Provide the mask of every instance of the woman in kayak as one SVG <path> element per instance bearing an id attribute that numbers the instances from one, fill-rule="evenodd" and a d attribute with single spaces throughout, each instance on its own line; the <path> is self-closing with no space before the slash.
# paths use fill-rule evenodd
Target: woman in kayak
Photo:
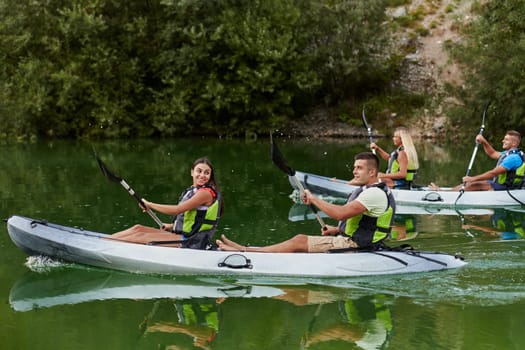
<path id="1" fill-rule="evenodd" d="M 375 143 L 371 143 L 370 147 L 372 150 L 376 150 L 379 156 L 388 162 L 388 167 L 386 173 L 379 173 L 378 175 L 381 181 L 385 183 L 391 188 L 397 188 L 410 189 L 416 177 L 419 165 L 418 160 L 418 156 L 414 146 L 412 138 L 406 127 L 397 127 L 392 138 L 393 143 L 396 148 L 390 155 Z"/>
<path id="2" fill-rule="evenodd" d="M 168 215 L 175 217 L 172 223 L 164 224 L 162 228 L 153 228 L 138 224 L 112 235 L 110 239 L 122 240 L 137 243 L 160 244 L 164 245 L 169 244 L 186 248 L 209 249 L 210 239 L 216 230 L 219 219 L 222 213 L 222 200 L 215 177 L 215 172 L 209 159 L 204 157 L 196 160 L 191 167 L 191 174 L 193 181 L 192 186 L 185 190 L 180 197 L 178 204 L 160 204 L 143 199 L 144 205 L 150 209 Z"/>
<path id="3" fill-rule="evenodd" d="M 395 213 L 395 201 L 389 188 L 384 184 L 378 182 L 378 169 L 379 161 L 377 156 L 370 152 L 366 152 L 355 155 L 352 184 L 360 187 L 352 193 L 344 205 L 334 204 L 312 195 L 307 189 L 304 193 L 303 202 L 308 205 L 313 205 L 333 219 L 340 220 L 338 226 L 326 226 L 321 231 L 321 236 L 299 234 L 283 242 L 268 246 L 260 247 L 250 247 L 239 244 L 222 235 L 221 240 L 215 241 L 221 250 L 234 251 L 273 252 L 279 253 L 292 252 L 304 252 L 313 253 L 326 252 L 330 250 L 341 250 L 361 248 L 366 249 L 376 249 L 382 246 L 382 242 L 390 233 L 393 223 L 393 217 Z"/>

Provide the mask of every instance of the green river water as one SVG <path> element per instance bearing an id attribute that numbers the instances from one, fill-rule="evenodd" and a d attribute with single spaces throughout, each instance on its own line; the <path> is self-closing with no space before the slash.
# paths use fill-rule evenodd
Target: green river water
<path id="1" fill-rule="evenodd" d="M 414 248 L 462 255 L 469 264 L 461 269 L 428 273 L 337 279 L 293 279 L 202 276 L 169 277 L 136 275 L 28 257 L 11 243 L 4 223 L 0 229 L 0 342 L 2 349 L 113 349 L 487 349 L 525 349 L 525 241 L 508 233 L 525 229 L 525 208 L 512 207 L 464 215 L 445 215 L 439 211 L 398 216 L 397 224 L 412 228 L 409 242 Z M 218 230 L 238 241 L 255 245 L 274 243 L 300 233 L 319 234 L 319 224 L 314 220 L 290 221 L 293 204 L 288 178 L 271 163 L 268 139 L 255 140 L 180 139 L 176 140 L 139 140 L 120 142 L 45 141 L 32 143 L 2 142 L 0 146 L 4 166 L 0 176 L 0 212 L 3 218 L 17 214 L 107 233 L 118 231 L 135 223 L 155 225 L 121 186 L 106 181 L 98 168 L 93 153 L 93 147 L 111 169 L 123 177 L 141 196 L 156 202 L 174 203 L 182 190 L 191 184 L 189 167 L 194 159 L 207 154 L 214 164 L 225 202 L 225 211 Z M 291 166 L 299 170 L 341 178 L 350 178 L 354 153 L 365 150 L 365 140 L 339 141 L 296 139 L 278 139 L 280 148 Z M 442 146 L 423 141 L 417 145 L 421 166 L 418 183 L 425 184 L 431 181 L 444 185 L 456 185 L 466 171 L 473 144 Z M 477 154 L 473 175 L 494 165 L 482 151 Z M 382 140 L 384 148 L 391 149 L 390 140 Z"/>

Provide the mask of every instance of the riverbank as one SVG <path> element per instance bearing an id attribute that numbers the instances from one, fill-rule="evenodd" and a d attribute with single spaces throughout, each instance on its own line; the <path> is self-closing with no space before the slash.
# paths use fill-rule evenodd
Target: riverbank
<path id="1" fill-rule="evenodd" d="M 367 137 L 367 131 L 363 125 L 354 126 L 342 121 L 333 113 L 326 111 L 318 111 L 298 120 L 292 120 L 284 127 L 279 130 L 283 134 L 296 137 L 321 138 L 356 138 Z M 434 139 L 444 139 L 452 128 L 448 119 L 446 116 L 431 116 L 429 112 L 427 114 L 404 126 L 408 127 L 413 138 Z M 380 125 L 375 126 L 369 121 L 373 129 L 373 133 L 374 137 L 380 137 L 390 136 L 397 124 L 393 115 L 390 120 L 383 121 Z M 387 130 L 383 133 L 379 130 Z"/>

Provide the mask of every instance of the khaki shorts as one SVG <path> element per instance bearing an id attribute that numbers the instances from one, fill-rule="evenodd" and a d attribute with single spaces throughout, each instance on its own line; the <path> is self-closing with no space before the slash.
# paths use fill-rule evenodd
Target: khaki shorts
<path id="1" fill-rule="evenodd" d="M 357 248 L 358 246 L 350 237 L 340 236 L 308 236 L 308 253 L 315 253 L 326 252 L 329 250 L 334 249 Z"/>

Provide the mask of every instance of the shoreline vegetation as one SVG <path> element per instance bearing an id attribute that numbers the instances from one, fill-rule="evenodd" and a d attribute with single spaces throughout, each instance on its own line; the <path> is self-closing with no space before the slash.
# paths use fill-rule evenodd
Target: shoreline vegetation
<path id="1" fill-rule="evenodd" d="M 297 137 L 362 137 L 361 111 L 366 107 L 367 119 L 378 136 L 389 135 L 396 126 L 405 125 L 421 138 L 460 139 L 478 128 L 482 107 L 491 101 L 486 133 L 499 134 L 508 128 L 525 132 L 525 95 L 521 94 L 525 73 L 522 62 L 515 53 L 525 51 L 525 43 L 519 39 L 525 29 L 519 10 L 525 6 L 525 0 L 496 1 L 458 0 L 355 0 L 315 1 L 290 0 L 240 1 L 139 1 L 103 0 L 95 2 L 0 0 L 0 123 L 0 139 L 95 139 L 164 138 L 184 136 L 249 137 L 275 130 Z"/>

